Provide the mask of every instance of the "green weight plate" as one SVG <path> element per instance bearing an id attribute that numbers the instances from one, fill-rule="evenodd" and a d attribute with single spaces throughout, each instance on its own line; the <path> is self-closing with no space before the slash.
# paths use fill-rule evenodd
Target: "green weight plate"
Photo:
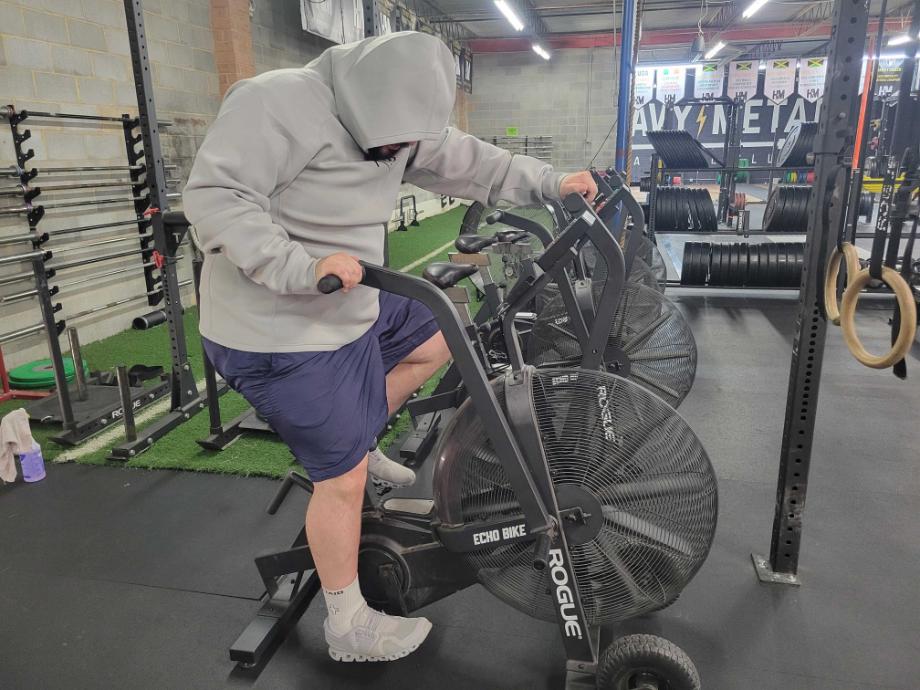
<path id="1" fill-rule="evenodd" d="M 22 389 L 33 389 L 50 388 L 55 385 L 53 366 L 50 359 L 43 359 L 24 364 L 9 371 L 8 374 L 11 387 Z M 75 368 L 71 357 L 63 357 L 65 379 L 71 382 L 75 376 Z M 85 373 L 89 375 L 89 368 L 85 358 L 83 364 Z"/>

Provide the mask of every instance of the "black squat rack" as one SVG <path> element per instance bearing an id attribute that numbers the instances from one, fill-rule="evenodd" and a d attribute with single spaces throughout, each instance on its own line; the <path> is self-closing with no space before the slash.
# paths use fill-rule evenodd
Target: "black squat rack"
<path id="1" fill-rule="evenodd" d="M 185 422 L 207 406 L 207 398 L 198 391 L 189 360 L 180 299 L 180 286 L 176 269 L 180 257 L 178 250 L 185 240 L 189 229 L 181 214 L 169 214 L 169 197 L 153 96 L 152 69 L 148 52 L 141 0 L 123 0 L 124 4 L 138 106 L 140 136 L 137 141 L 143 143 L 147 172 L 145 182 L 148 192 L 148 206 L 144 213 L 149 219 L 150 232 L 157 257 L 156 266 L 160 273 L 162 304 L 170 337 L 171 357 L 171 370 L 169 374 L 170 411 L 138 433 L 134 430 L 133 411 L 125 405 L 126 442 L 113 448 L 108 458 L 115 460 L 127 460 L 149 448 L 154 442 Z"/>
<path id="2" fill-rule="evenodd" d="M 146 170 L 144 150 L 136 150 L 138 118 L 125 114 L 119 117 L 20 110 L 9 104 L 0 108 L 0 113 L 9 123 L 17 163 L 0 173 L 16 180 L 19 185 L 2 190 L 5 197 L 14 193 L 21 198 L 21 206 L 0 206 L 0 215 L 26 215 L 28 234 L 3 237 L 3 244 L 30 242 L 32 251 L 2 257 L 3 264 L 30 263 L 31 271 L 2 277 L 0 285 L 32 280 L 32 288 L 3 296 L 4 305 L 37 298 L 42 317 L 40 322 L 0 335 L 0 344 L 42 332 L 46 336 L 55 382 L 55 393 L 27 405 L 29 415 L 35 422 L 61 424 L 61 432 L 52 438 L 61 445 L 73 446 L 118 421 L 125 413 L 118 389 L 84 376 L 78 334 L 73 324 L 90 316 L 122 305 L 143 300 L 154 306 L 162 299 L 161 280 L 153 274 L 159 255 L 150 234 L 143 180 Z M 76 121 L 102 127 L 114 125 L 123 129 L 127 160 L 126 165 L 28 167 L 36 152 L 26 146 L 33 132 L 24 125 L 45 126 L 58 120 Z M 68 295 L 79 286 L 94 283 L 114 275 L 138 271 L 134 264 L 58 282 L 59 273 L 138 256 L 145 279 L 145 291 L 69 314 L 55 298 Z M 40 224 L 49 211 L 122 206 L 133 204 L 134 216 L 121 220 L 45 231 Z M 168 382 L 162 380 L 151 386 L 136 385 L 129 388 L 130 407 L 139 409 L 168 393 Z M 79 240 L 55 249 L 54 244 L 79 233 L 134 227 L 135 233 L 102 239 Z M 66 380 L 60 336 L 66 332 L 75 372 L 73 387 Z M 88 197 L 41 203 L 42 193 L 83 193 Z M 130 176 L 128 180 L 105 177 L 90 180 L 85 174 L 112 173 Z M 36 179 L 48 179 L 48 186 L 35 185 Z"/>
<path id="3" fill-rule="evenodd" d="M 751 556 L 761 582 L 800 584 L 797 576 L 804 511 L 828 319 L 823 304 L 823 286 L 825 267 L 842 231 L 846 218 L 848 174 L 855 140 L 859 107 L 858 88 L 868 22 L 868 10 L 865 0 L 835 0 L 824 97 L 815 148 L 816 169 L 814 187 L 809 204 L 805 252 L 805 266 L 801 276 L 799 306 L 792 355 L 770 554 L 768 558 L 755 554 Z"/>
<path id="4" fill-rule="evenodd" d="M 32 242 L 32 251 L 15 259 L 31 261 L 33 271 L 0 277 L 0 286 L 33 279 L 34 289 L 3 297 L 5 301 L 38 298 L 43 321 L 0 336 L 0 343 L 42 332 L 46 332 L 56 385 L 55 393 L 33 404 L 31 418 L 61 423 L 62 431 L 53 439 L 64 445 L 75 445 L 121 419 L 125 423 L 126 442 L 114 448 L 109 459 L 128 460 L 206 406 L 206 399 L 198 394 L 188 358 L 179 289 L 193 282 L 178 280 L 177 268 L 188 225 L 163 223 L 171 199 L 180 195 L 170 190 L 165 170 L 176 167 L 165 165 L 160 149 L 159 128 L 170 124 L 156 119 L 141 4 L 139 0 L 124 0 L 138 103 L 138 116 L 115 117 L 17 110 L 11 105 L 0 110 L 12 128 L 17 164 L 2 173 L 18 178 L 23 206 L 0 210 L 27 215 L 29 234 L 3 238 L 0 243 Z M 119 368 L 119 387 L 84 378 L 78 364 L 73 388 L 66 381 L 59 338 L 66 328 L 74 361 L 82 364 L 78 337 L 68 323 L 117 306 L 142 300 L 162 311 L 169 331 L 172 369 L 152 386 L 130 385 L 123 366 Z M 87 165 L 26 168 L 35 153 L 23 146 L 32 133 L 21 128 L 24 121 L 62 120 L 92 122 L 101 126 L 122 125 L 128 163 L 124 165 Z M 146 291 L 58 319 L 62 306 L 52 300 L 60 290 L 137 270 L 137 266 L 123 266 L 58 285 L 50 284 L 59 271 L 134 256 L 140 256 Z M 55 236 L 134 226 L 139 248 L 111 250 L 80 259 L 57 261 L 66 250 L 50 251 L 43 245 Z M 38 227 L 47 210 L 121 205 L 133 203 L 134 217 L 45 232 Z M 125 173 L 131 179 L 69 182 L 46 186 L 46 190 L 94 190 L 92 199 L 36 204 L 42 189 L 31 184 L 38 174 Z M 169 393 L 171 411 L 138 434 L 134 423 L 134 411 Z M 81 243 L 79 249 L 90 249 L 133 239 L 129 236 Z M 130 196 L 97 198 L 94 191 L 118 188 L 130 189 Z"/>

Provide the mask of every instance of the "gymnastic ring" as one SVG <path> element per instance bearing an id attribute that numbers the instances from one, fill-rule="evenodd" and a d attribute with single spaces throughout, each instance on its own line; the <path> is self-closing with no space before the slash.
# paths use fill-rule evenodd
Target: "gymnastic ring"
<path id="1" fill-rule="evenodd" d="M 835 248 L 828 262 L 825 273 L 824 294 L 825 310 L 830 321 L 835 325 L 840 326 L 840 315 L 837 297 L 837 284 L 841 259 L 846 260 L 846 270 L 847 280 L 850 281 L 860 270 L 859 258 L 856 249 L 851 243 L 845 242 L 839 248 Z"/>
<path id="2" fill-rule="evenodd" d="M 901 315 L 900 329 L 894 344 L 886 354 L 879 356 L 871 354 L 864 348 L 857 335 L 855 325 L 855 309 L 862 289 L 868 285 L 872 278 L 868 269 L 863 269 L 853 276 L 843 294 L 841 305 L 841 324 L 844 340 L 849 350 L 860 363 L 870 368 L 881 369 L 892 366 L 903 358 L 911 347 L 916 334 L 917 324 L 917 310 L 911 288 L 898 272 L 886 266 L 882 266 L 882 281 L 891 288 L 896 297 Z"/>

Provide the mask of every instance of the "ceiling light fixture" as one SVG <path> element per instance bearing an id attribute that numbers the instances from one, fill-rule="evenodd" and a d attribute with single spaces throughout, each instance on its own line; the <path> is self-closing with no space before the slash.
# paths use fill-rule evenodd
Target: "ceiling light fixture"
<path id="1" fill-rule="evenodd" d="M 744 11 L 742 15 L 743 19 L 748 19 L 761 9 L 769 0 L 754 0 Z"/>
<path id="2" fill-rule="evenodd" d="M 705 59 L 709 60 L 716 56 L 725 46 L 725 42 L 719 41 L 705 54 Z"/>
<path id="3" fill-rule="evenodd" d="M 886 46 L 895 46 L 902 45 L 908 43 L 912 40 L 909 34 L 903 34 L 892 37 L 888 42 Z"/>
<path id="4" fill-rule="evenodd" d="M 545 60 L 549 60 L 551 56 L 550 53 L 539 44 L 537 43 L 533 43 L 532 48 L 537 54 Z"/>
<path id="5" fill-rule="evenodd" d="M 704 34 L 701 31 L 694 39 L 691 45 L 689 59 L 690 57 L 691 62 L 696 62 L 702 59 L 706 50 Z"/>
<path id="6" fill-rule="evenodd" d="M 514 11 L 505 0 L 495 0 L 495 5 L 509 22 L 516 31 L 522 31 L 524 28 L 524 24 Z"/>

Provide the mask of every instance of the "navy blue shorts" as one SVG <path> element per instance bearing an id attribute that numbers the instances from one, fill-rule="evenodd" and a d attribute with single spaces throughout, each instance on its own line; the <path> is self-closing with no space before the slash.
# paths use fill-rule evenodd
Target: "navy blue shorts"
<path id="1" fill-rule="evenodd" d="M 204 346 L 210 360 L 229 385 L 243 396 L 270 425 L 286 444 L 314 482 L 337 477 L 353 469 L 372 447 L 376 436 L 387 421 L 386 374 L 439 330 L 431 311 L 418 301 L 382 292 L 379 297 L 380 313 L 376 323 L 361 338 L 334 351 L 287 353 L 258 353 L 235 350 L 204 339 Z"/>

